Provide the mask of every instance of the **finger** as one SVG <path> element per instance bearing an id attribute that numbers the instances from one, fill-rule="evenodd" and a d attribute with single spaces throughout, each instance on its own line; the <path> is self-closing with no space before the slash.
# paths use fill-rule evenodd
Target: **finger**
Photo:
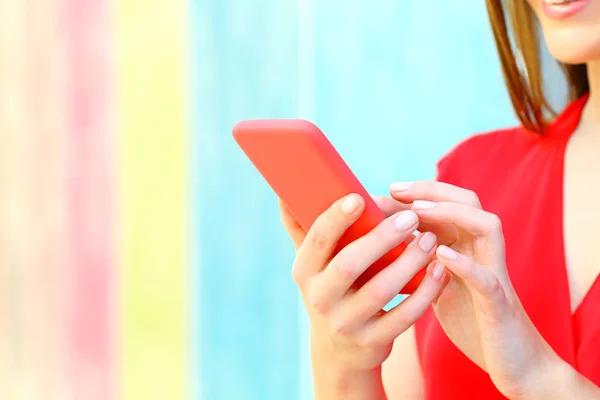
<path id="1" fill-rule="evenodd" d="M 501 221 L 496 215 L 468 205 L 458 203 L 446 202 L 440 202 L 422 201 L 418 200 L 413 202 L 412 208 L 419 216 L 424 221 L 431 223 L 450 223 L 476 237 L 485 237 L 492 236 L 497 238 L 502 237 L 502 232 Z"/>
<path id="2" fill-rule="evenodd" d="M 378 206 L 384 213 L 388 217 L 393 215 L 401 211 L 410 209 L 410 204 L 405 204 L 398 201 L 388 196 L 384 196 L 372 195 L 373 199 Z"/>
<path id="3" fill-rule="evenodd" d="M 504 316 L 508 305 L 507 297 L 502 283 L 492 270 L 479 264 L 472 259 L 446 246 L 440 246 L 437 250 L 438 261 L 442 263 L 446 268 L 459 277 L 476 292 L 484 311 L 495 319 Z"/>
<path id="4" fill-rule="evenodd" d="M 414 241 L 407 248 L 399 258 L 376 275 L 355 293 L 347 297 L 340 306 L 340 313 L 351 316 L 357 324 L 363 325 L 392 300 L 399 292 L 414 276 L 418 272 L 426 267 L 435 252 L 436 236 L 432 233 L 423 233 Z"/>
<path id="5" fill-rule="evenodd" d="M 481 205 L 478 196 L 472 191 L 442 182 L 432 181 L 416 181 L 414 182 L 401 182 L 393 183 L 390 187 L 390 192 L 392 196 L 399 201 L 406 203 L 411 203 L 416 200 L 426 200 L 438 202 L 454 202 L 468 205 L 481 209 Z"/>
<path id="6" fill-rule="evenodd" d="M 390 343 L 414 324 L 425 312 L 438 297 L 449 282 L 449 276 L 442 264 L 438 262 L 432 262 L 428 268 L 424 279 L 415 292 L 385 314 L 375 319 L 369 324 L 365 330 L 365 336 L 376 343 Z"/>
<path id="7" fill-rule="evenodd" d="M 401 203 L 392 198 L 388 196 L 371 195 L 374 201 L 383 212 L 387 218 L 401 211 L 410 209 L 410 205 Z M 407 245 L 411 243 L 416 237 L 415 235 L 408 235 L 403 242 Z"/>
<path id="8" fill-rule="evenodd" d="M 396 247 L 418 227 L 418 219 L 415 213 L 409 210 L 397 214 L 385 220 L 369 233 L 350 244 L 340 251 L 331 261 L 319 279 L 315 282 L 314 286 L 318 287 L 322 297 L 319 302 L 329 304 L 337 300 L 346 294 L 352 285 L 364 271 L 388 252 Z"/>
<path id="9" fill-rule="evenodd" d="M 291 239 L 296 250 L 300 247 L 306 236 L 306 233 L 281 199 L 278 199 L 278 203 L 280 211 L 280 218 L 283 225 Z"/>
<path id="10" fill-rule="evenodd" d="M 301 283 L 309 277 L 314 276 L 323 269 L 331 257 L 335 249 L 340 238 L 346 231 L 360 216 L 364 209 L 364 200 L 359 194 L 351 194 L 338 200 L 317 218 L 307 233 L 305 238 L 298 250 L 293 268 L 293 275 L 296 282 Z"/>
<path id="11" fill-rule="evenodd" d="M 448 245 L 452 245 L 457 239 L 458 234 L 457 233 L 456 227 L 450 224 L 442 224 L 428 223 L 424 221 L 419 221 L 419 232 L 431 232 L 436 235 L 440 243 Z M 391 215 L 402 210 L 411 209 L 411 204 L 406 204 L 387 196 L 372 196 L 375 200 L 375 201 L 386 215 Z"/>

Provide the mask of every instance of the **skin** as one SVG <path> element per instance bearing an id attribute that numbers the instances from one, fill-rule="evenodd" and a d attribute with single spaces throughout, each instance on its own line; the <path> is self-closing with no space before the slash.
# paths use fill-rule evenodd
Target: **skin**
<path id="1" fill-rule="evenodd" d="M 380 207 L 390 217 L 374 231 L 331 258 L 335 242 L 361 213 L 364 202 L 358 198 L 358 206 L 348 213 L 348 198 L 340 199 L 317 220 L 309 232 L 304 232 L 282 204 L 281 209 L 282 220 L 298 251 L 293 270 L 311 320 L 311 348 L 316 399 L 420 399 L 424 396 L 412 325 L 431 304 L 447 335 L 464 354 L 488 373 L 499 391 L 510 399 L 600 399 L 600 390 L 557 356 L 532 324 L 511 284 L 506 268 L 504 238 L 499 217 L 483 210 L 475 193 L 436 181 L 392 184 L 389 197 L 377 198 Z M 581 121 L 567 148 L 565 168 L 565 206 L 564 210 L 565 246 L 572 310 L 579 305 L 600 271 L 600 256 L 594 249 L 596 235 L 592 228 L 600 223 L 600 213 L 595 205 L 600 197 L 600 189 L 588 182 L 600 180 L 600 72 L 600 0 L 591 0 L 582 12 L 566 20 L 552 20 L 543 13 L 540 0 L 528 0 L 540 21 L 548 47 L 555 58 L 567 63 L 587 63 L 590 83 L 590 98 L 584 110 Z M 383 271 L 357 292 L 350 288 L 352 281 L 369 266 L 373 259 L 402 241 L 411 242 L 408 250 L 399 258 L 394 266 Z M 427 277 L 417 292 L 387 314 L 381 309 L 413 274 L 427 266 Z M 406 220 L 417 216 L 418 220 L 406 230 L 394 229 L 394 222 L 399 216 Z M 432 241 L 432 234 L 436 242 L 430 250 L 423 250 L 418 243 Z M 421 233 L 413 241 L 411 233 L 418 228 Z"/>

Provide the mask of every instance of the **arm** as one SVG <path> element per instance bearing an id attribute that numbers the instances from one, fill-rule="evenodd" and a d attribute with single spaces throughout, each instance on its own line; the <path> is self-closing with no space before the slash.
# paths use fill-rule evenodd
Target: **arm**
<path id="1" fill-rule="evenodd" d="M 539 392 L 534 396 L 527 400 L 565 400 L 569 399 L 590 400 L 600 400 L 600 389 L 570 366 L 570 365 L 557 356 L 556 359 L 550 366 L 547 373 L 539 380 L 545 384 L 539 386 Z"/>
<path id="2" fill-rule="evenodd" d="M 424 387 L 422 374 L 416 346 L 415 330 L 413 326 L 395 340 L 392 352 L 390 356 L 383 365 L 383 382 L 387 395 L 390 400 L 415 400 L 424 399 Z"/>
<path id="3" fill-rule="evenodd" d="M 393 349 L 389 357 L 380 368 L 358 374 L 346 373 L 329 368 L 314 355 L 318 353 L 317 349 L 313 349 L 313 365 L 316 400 L 336 398 L 369 400 L 417 400 L 424 399 L 424 390 L 416 346 L 414 327 L 411 327 L 394 341 Z"/>
<path id="4" fill-rule="evenodd" d="M 369 371 L 364 371 L 359 373 L 347 371 L 348 372 L 341 371 L 336 368 L 329 368 L 325 363 L 313 362 L 313 373 L 315 400 L 347 399 L 348 400 L 388 400 L 382 382 L 381 366 Z"/>
<path id="5" fill-rule="evenodd" d="M 600 400 L 600 390 L 559 357 L 538 331 L 526 313 L 510 280 L 506 264 L 505 242 L 500 218 L 483 210 L 479 201 L 474 194 L 457 187 L 437 182 L 416 182 L 402 193 L 395 194 L 399 201 L 412 202 L 412 206 L 423 223 L 442 226 L 454 226 L 456 239 L 450 247 L 443 245 L 436 249 L 437 262 L 450 271 L 452 281 L 434 305 L 437 317 L 450 340 L 470 359 L 488 373 L 495 386 L 503 395 L 512 400 L 566 399 Z M 464 319 L 453 318 L 449 310 L 463 310 Z"/>

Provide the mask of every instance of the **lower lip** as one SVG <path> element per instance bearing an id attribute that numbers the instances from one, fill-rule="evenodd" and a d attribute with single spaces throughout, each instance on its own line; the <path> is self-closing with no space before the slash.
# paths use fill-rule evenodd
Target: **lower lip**
<path id="1" fill-rule="evenodd" d="M 591 0 L 576 0 L 564 5 L 554 5 L 542 0 L 542 8 L 547 17 L 554 19 L 565 19 L 570 17 L 574 15 L 583 9 Z"/>

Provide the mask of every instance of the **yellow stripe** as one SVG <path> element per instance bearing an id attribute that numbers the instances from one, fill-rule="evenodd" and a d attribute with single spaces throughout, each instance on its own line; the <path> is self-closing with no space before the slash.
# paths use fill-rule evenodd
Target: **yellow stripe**
<path id="1" fill-rule="evenodd" d="M 186 0 L 159 0 L 155 1 L 119 0 L 116 7 L 117 85 L 121 173 L 120 181 L 122 228 L 122 267 L 123 335 L 121 383 L 123 399 L 183 399 L 188 397 L 187 368 L 186 274 L 187 256 L 186 232 L 187 204 L 187 118 L 185 108 L 185 75 L 187 47 L 186 36 Z"/>

